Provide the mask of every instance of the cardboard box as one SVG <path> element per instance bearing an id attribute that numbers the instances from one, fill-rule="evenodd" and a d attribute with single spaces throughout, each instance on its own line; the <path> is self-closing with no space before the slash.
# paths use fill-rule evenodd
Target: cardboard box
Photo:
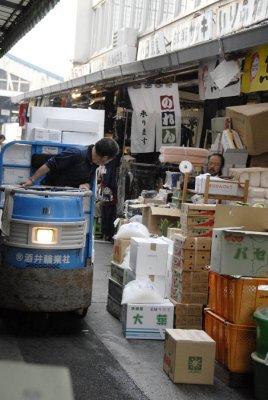
<path id="1" fill-rule="evenodd" d="M 167 233 L 167 238 L 172 239 L 170 240 L 174 240 L 175 239 L 175 235 L 177 234 L 181 234 L 181 229 L 177 228 L 168 228 Z"/>
<path id="2" fill-rule="evenodd" d="M 171 329 L 167 329 L 164 350 L 164 355 L 163 368 L 165 372 L 174 383 L 207 384 L 213 384 L 214 378 L 215 355 L 216 347 L 215 341 L 203 331 L 197 330 Z"/>
<path id="3" fill-rule="evenodd" d="M 167 242 L 160 238 L 131 238 L 130 255 L 130 266 L 137 275 L 160 275 L 165 276 L 167 271 L 168 251 L 169 246 Z"/>
<path id="4" fill-rule="evenodd" d="M 216 207 L 215 205 L 207 204 L 196 204 L 186 203 L 182 203 L 181 210 L 181 215 L 189 217 L 189 216 L 202 217 L 213 217 L 215 213 Z"/>
<path id="5" fill-rule="evenodd" d="M 185 260 L 181 257 L 175 256 L 173 258 L 172 270 L 175 271 L 181 272 L 186 271 L 195 271 L 195 272 L 199 271 L 203 271 L 207 270 L 207 264 L 203 262 L 201 263 L 194 263 L 190 260 Z"/>
<path id="6" fill-rule="evenodd" d="M 32 147 L 31 145 L 17 143 L 7 148 L 3 153 L 3 164 L 14 164 L 22 166 L 26 166 L 30 167 L 31 163 Z"/>
<path id="7" fill-rule="evenodd" d="M 74 400 L 73 392 L 70 373 L 68 369 L 64 367 L 43 365 L 12 361 L 0 361 L 0 376 L 1 400 L 30 399 L 40 399 Z"/>
<path id="8" fill-rule="evenodd" d="M 123 306 L 122 321 L 123 334 L 128 339 L 148 339 L 165 340 L 165 332 L 167 328 L 173 328 L 174 312 L 174 306 L 169 299 L 165 299 L 164 303 L 152 304 L 126 304 Z"/>
<path id="9" fill-rule="evenodd" d="M 127 247 L 131 246 L 130 245 L 130 239 L 116 239 L 114 240 L 113 255 L 113 261 L 118 264 L 120 264 L 123 262 L 126 252 Z"/>
<path id="10" fill-rule="evenodd" d="M 195 282 L 201 282 L 208 283 L 209 277 L 209 271 L 192 272 L 186 271 L 182 271 L 184 272 L 179 272 L 176 274 L 175 272 L 175 274 L 181 282 L 190 282 L 188 283 Z"/>
<path id="11" fill-rule="evenodd" d="M 173 227 L 177 227 L 180 217 L 181 213 L 179 209 L 175 208 L 158 207 L 152 206 L 147 206 L 142 208 L 142 223 L 147 227 L 150 232 L 154 234 L 161 235 L 161 227 L 162 221 L 166 219 Z"/>
<path id="12" fill-rule="evenodd" d="M 251 104 L 239 106 L 227 107 L 226 110 L 226 115 L 230 117 L 232 121 L 232 128 L 236 130 L 239 134 L 245 147 L 247 150 L 249 155 L 256 155 L 264 153 L 268 151 L 268 137 L 267 133 L 268 115 L 268 103 L 261 103 L 259 104 Z"/>
<path id="13" fill-rule="evenodd" d="M 175 318 L 174 327 L 177 329 L 197 329 L 201 330 L 203 326 L 203 306 L 199 304 L 184 304 L 175 302 Z"/>
<path id="14" fill-rule="evenodd" d="M 261 232 L 268 231 L 268 208 L 247 207 L 237 206 L 221 205 L 217 205 L 216 208 L 214 224 L 214 228 L 227 227 L 237 227 L 242 226 L 244 230 L 261 231 Z"/>
<path id="15" fill-rule="evenodd" d="M 211 238 L 212 236 L 212 231 L 213 227 L 201 227 L 199 226 L 195 227 L 182 226 L 182 234 L 186 236 L 195 237 L 204 237 Z"/>
<path id="16" fill-rule="evenodd" d="M 176 302 L 186 304 L 194 304 L 207 305 L 208 301 L 208 291 L 205 293 L 194 292 L 190 292 L 182 293 L 179 288 L 175 287 L 172 287 L 171 296 Z"/>
<path id="17" fill-rule="evenodd" d="M 174 235 L 174 247 L 182 247 L 183 249 L 200 250 L 211 250 L 211 246 L 212 240 L 211 238 L 204 238 L 200 237 L 194 238 L 185 236 L 178 233 Z"/>
<path id="18" fill-rule="evenodd" d="M 181 226 L 188 227 L 199 227 L 197 226 L 206 227 L 210 227 L 214 225 L 214 215 L 212 216 L 188 216 L 182 215 L 181 218 Z"/>
<path id="19" fill-rule="evenodd" d="M 217 228 L 213 230 L 212 250 L 211 257 L 211 270 L 220 274 L 248 276 L 255 277 L 268 277 L 268 266 L 267 262 L 268 250 L 268 232 L 263 232 L 247 231 L 236 229 Z"/>
<path id="20" fill-rule="evenodd" d="M 195 250 L 197 251 L 193 250 L 184 249 L 181 247 L 175 246 L 174 249 L 174 256 L 180 257 L 184 260 L 183 261 L 188 263 L 191 264 L 209 265 L 211 256 L 211 254 L 210 250 Z"/>
<path id="21" fill-rule="evenodd" d="M 129 268 L 125 268 L 120 265 L 119 265 L 112 261 L 111 264 L 111 278 L 115 281 L 124 286 L 125 285 L 129 282 L 135 279 L 135 273 Z"/>

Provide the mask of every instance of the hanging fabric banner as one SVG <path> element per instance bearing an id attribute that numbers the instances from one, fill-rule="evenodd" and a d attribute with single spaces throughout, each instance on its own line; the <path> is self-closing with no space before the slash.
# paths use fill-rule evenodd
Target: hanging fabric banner
<path id="1" fill-rule="evenodd" d="M 222 97 L 227 97 L 236 96 L 240 94 L 240 63 L 238 59 L 235 63 L 230 64 L 225 62 L 219 64 L 218 60 L 214 60 L 201 65 L 199 68 L 199 96 L 201 100 L 212 99 L 216 99 Z M 215 77 L 221 88 L 221 90 L 217 85 L 212 78 Z M 227 84 L 223 87 L 221 86 L 224 81 Z M 232 73 L 231 68 L 235 72 Z M 223 70 L 228 66 L 225 71 Z"/>
<path id="2" fill-rule="evenodd" d="M 131 153 L 146 153 L 155 151 L 155 115 L 153 107 L 153 90 L 152 86 L 141 86 L 137 88 L 132 87 L 128 88 L 128 92 L 133 108 L 131 130 Z"/>
<path id="3" fill-rule="evenodd" d="M 268 45 L 257 48 L 253 49 L 247 54 L 245 60 L 244 70 L 243 74 L 241 91 L 245 93 L 260 91 L 268 91 Z"/>
<path id="4" fill-rule="evenodd" d="M 156 151 L 160 151 L 160 146 L 180 146 L 181 140 L 181 114 L 179 98 L 178 84 L 174 83 L 173 84 L 157 85 L 153 85 L 153 96 L 152 100 L 154 105 L 154 110 L 156 114 Z"/>

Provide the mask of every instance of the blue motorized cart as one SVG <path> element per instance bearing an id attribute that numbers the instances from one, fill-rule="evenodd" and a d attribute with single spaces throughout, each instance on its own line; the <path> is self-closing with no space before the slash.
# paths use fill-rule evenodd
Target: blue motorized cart
<path id="1" fill-rule="evenodd" d="M 51 187 L 36 185 L 26 189 L 22 187 L 19 183 L 32 175 L 38 167 L 38 158 L 41 164 L 51 155 L 73 146 L 53 143 L 27 142 L 10 142 L 3 147 L 0 157 L 1 206 L 2 210 L 1 260 L 0 267 L 0 308 L 49 313 L 54 312 L 76 311 L 78 315 L 84 317 L 91 302 L 93 273 L 93 239 L 94 195 L 92 191 L 73 188 Z"/>

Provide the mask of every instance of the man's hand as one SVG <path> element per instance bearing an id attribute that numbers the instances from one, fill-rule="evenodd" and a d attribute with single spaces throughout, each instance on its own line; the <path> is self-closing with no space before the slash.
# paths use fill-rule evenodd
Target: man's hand
<path id="1" fill-rule="evenodd" d="M 26 188 L 32 186 L 33 186 L 34 182 L 35 181 L 31 178 L 28 178 L 26 181 L 21 183 L 22 186 Z"/>

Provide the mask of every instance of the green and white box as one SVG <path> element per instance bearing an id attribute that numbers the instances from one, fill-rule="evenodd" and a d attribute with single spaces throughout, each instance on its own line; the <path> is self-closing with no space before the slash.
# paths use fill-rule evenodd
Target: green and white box
<path id="1" fill-rule="evenodd" d="M 211 270 L 220 274 L 231 275 L 237 275 L 255 277 L 268 277 L 268 233 L 266 232 L 245 231 L 234 228 L 214 228 L 213 231 L 211 261 Z"/>
<path id="2" fill-rule="evenodd" d="M 164 299 L 164 303 L 150 304 L 127 304 L 123 306 L 123 316 L 122 314 L 123 332 L 124 336 L 128 339 L 148 339 L 165 340 L 165 332 L 167 328 L 173 328 L 174 312 L 174 306 L 168 299 Z"/>

